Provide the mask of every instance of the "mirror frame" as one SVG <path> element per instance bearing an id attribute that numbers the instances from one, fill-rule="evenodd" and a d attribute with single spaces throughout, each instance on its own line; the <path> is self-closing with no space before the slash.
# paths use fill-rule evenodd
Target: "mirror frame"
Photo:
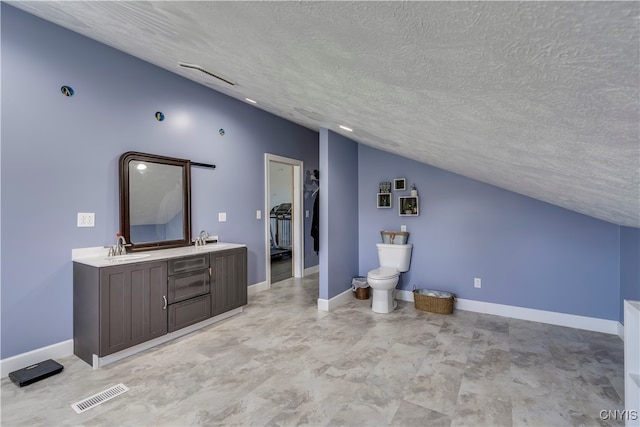
<path id="1" fill-rule="evenodd" d="M 145 153 L 131 151 L 122 154 L 119 160 L 119 182 L 120 204 L 120 232 L 124 237 L 127 243 L 131 245 L 127 247 L 129 252 L 148 250 L 182 247 L 191 245 L 191 195 L 190 174 L 191 164 L 190 160 L 163 156 Z M 182 168 L 182 174 L 183 186 L 182 190 L 183 196 L 183 210 L 184 214 L 183 227 L 183 239 L 139 243 L 131 242 L 131 237 L 129 173 L 129 163 L 132 161 L 139 161 L 178 166 Z"/>

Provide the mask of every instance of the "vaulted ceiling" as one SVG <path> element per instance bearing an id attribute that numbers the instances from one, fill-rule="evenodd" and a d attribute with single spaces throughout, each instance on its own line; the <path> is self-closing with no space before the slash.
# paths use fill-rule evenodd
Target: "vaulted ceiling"
<path id="1" fill-rule="evenodd" d="M 356 141 L 619 225 L 640 227 L 640 2 L 276 2 L 158 1 L 152 2 L 74 1 L 13 1 L 9 4 L 238 99 L 252 98 L 257 107 L 314 130 L 325 126 Z M 179 62 L 194 64 L 236 83 L 232 86 L 203 72 L 178 66 Z M 343 131 L 339 125 L 349 126 L 354 132 Z"/>

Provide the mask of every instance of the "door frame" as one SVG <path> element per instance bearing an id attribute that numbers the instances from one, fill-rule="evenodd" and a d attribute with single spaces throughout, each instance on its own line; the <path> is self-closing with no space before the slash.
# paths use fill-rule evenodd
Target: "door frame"
<path id="1" fill-rule="evenodd" d="M 265 193 L 264 208 L 265 254 L 266 276 L 267 287 L 271 289 L 271 265 L 270 222 L 270 200 L 271 188 L 269 168 L 270 162 L 276 162 L 286 164 L 293 167 L 293 188 L 292 201 L 293 209 L 292 216 L 293 220 L 292 235 L 292 245 L 293 277 L 299 278 L 304 277 L 304 226 L 303 185 L 303 162 L 299 160 L 267 153 L 265 153 Z"/>

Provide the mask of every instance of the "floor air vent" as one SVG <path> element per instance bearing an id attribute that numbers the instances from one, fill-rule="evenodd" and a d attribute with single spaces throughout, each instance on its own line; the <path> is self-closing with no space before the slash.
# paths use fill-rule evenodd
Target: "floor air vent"
<path id="1" fill-rule="evenodd" d="M 75 411 L 75 412 L 79 414 L 88 410 L 117 396 L 126 392 L 130 389 L 121 383 L 72 405 L 71 406 Z"/>

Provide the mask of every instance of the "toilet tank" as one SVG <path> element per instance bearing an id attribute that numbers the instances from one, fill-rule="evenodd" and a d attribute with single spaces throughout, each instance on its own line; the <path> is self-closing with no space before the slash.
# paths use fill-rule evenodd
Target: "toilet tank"
<path id="1" fill-rule="evenodd" d="M 377 246 L 378 255 L 380 267 L 394 268 L 400 272 L 405 272 L 409 270 L 412 248 L 412 244 L 385 244 L 379 243 Z"/>

